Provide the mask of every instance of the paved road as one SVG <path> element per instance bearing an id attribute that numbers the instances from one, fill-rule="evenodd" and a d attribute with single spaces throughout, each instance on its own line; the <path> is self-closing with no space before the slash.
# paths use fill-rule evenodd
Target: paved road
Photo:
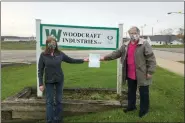
<path id="1" fill-rule="evenodd" d="M 179 53 L 183 53 L 184 55 L 184 48 L 152 48 L 155 50 L 165 51 Z"/>
<path id="2" fill-rule="evenodd" d="M 154 50 L 154 53 L 156 57 L 168 60 L 175 61 L 184 61 L 184 54 L 180 53 L 171 52 L 165 51 Z"/>
<path id="3" fill-rule="evenodd" d="M 1 53 L 1 62 L 35 62 L 36 60 L 36 54 L 35 50 L 2 50 Z M 154 50 L 154 53 L 156 56 L 157 57 L 169 60 L 178 61 L 184 61 L 184 54 L 180 53 L 169 52 L 165 51 Z M 88 57 L 88 54 L 91 53 L 97 53 L 102 55 L 100 56 L 104 56 L 104 55 L 109 53 L 113 51 L 99 50 L 89 50 L 87 51 L 64 51 L 66 54 L 74 58 L 81 58 Z"/>
<path id="4" fill-rule="evenodd" d="M 18 50 L 20 51 L 15 50 L 9 51 L 11 50 L 6 50 L 1 51 L 1 58 L 2 58 L 1 62 L 32 62 L 36 61 L 36 51 L 34 50 Z M 76 58 L 81 58 L 88 57 L 89 53 L 98 53 L 102 55 L 104 55 L 112 51 L 96 51 L 98 50 L 94 51 L 90 51 L 90 50 L 88 51 L 64 51 L 65 53 L 71 57 Z"/>
<path id="5" fill-rule="evenodd" d="M 184 61 L 184 54 L 180 53 L 169 52 L 165 51 L 154 50 L 154 53 L 157 59 L 157 63 L 159 66 L 164 68 L 168 70 L 176 73 L 180 75 L 184 76 L 184 64 L 176 62 L 177 61 Z M 1 50 L 1 62 L 19 62 L 17 63 L 24 62 L 35 62 L 36 60 L 36 52 L 33 50 L 22 50 L 24 51 L 12 50 L 13 51 L 7 50 L 8 51 L 3 50 L 2 52 Z M 103 56 L 113 51 L 97 50 L 89 50 L 87 51 L 64 51 L 65 53 L 71 57 L 76 58 L 81 58 L 88 57 L 88 54 L 91 53 L 97 53 Z M 3 63 L 2 67 L 4 65 Z"/>

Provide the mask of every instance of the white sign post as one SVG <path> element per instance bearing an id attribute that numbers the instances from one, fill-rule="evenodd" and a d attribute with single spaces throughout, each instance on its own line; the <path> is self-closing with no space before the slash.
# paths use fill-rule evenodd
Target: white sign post
<path id="1" fill-rule="evenodd" d="M 118 93 L 121 97 L 122 93 L 122 64 L 120 58 L 117 60 L 117 95 Z M 118 48 L 120 48 L 122 46 L 123 42 L 123 24 L 119 24 L 119 44 Z"/>
<path id="2" fill-rule="evenodd" d="M 40 28 L 41 20 L 40 19 L 36 19 L 36 57 L 37 63 L 36 61 L 37 65 L 36 64 L 37 68 L 36 70 L 37 78 L 37 95 L 38 97 L 42 97 L 42 91 L 40 91 L 39 86 L 38 70 L 38 64 L 40 55 L 42 51 L 40 44 Z"/>
<path id="3" fill-rule="evenodd" d="M 46 24 L 41 24 L 41 20 L 40 19 L 36 19 L 36 40 L 37 44 L 36 46 L 37 66 L 37 95 L 38 97 L 42 97 L 42 93 L 39 89 L 38 67 L 38 63 L 40 55 L 42 51 L 41 47 L 46 45 L 46 41 L 47 37 L 52 35 L 56 38 L 58 46 L 60 47 L 71 48 L 82 48 L 100 50 L 115 50 L 121 46 L 122 44 L 123 28 L 121 23 L 118 28 L 106 27 L 97 27 L 77 26 L 64 25 Z M 117 92 L 119 94 L 121 94 L 121 67 L 120 60 L 118 60 L 117 65 Z"/>

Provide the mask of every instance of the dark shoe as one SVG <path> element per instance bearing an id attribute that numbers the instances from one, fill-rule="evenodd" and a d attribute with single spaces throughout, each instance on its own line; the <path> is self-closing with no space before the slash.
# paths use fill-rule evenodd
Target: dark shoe
<path id="1" fill-rule="evenodd" d="M 147 111 L 143 111 L 141 112 L 140 110 L 139 115 L 140 119 L 141 118 L 147 114 L 149 112 Z"/>
<path id="2" fill-rule="evenodd" d="M 128 113 L 126 112 L 137 110 L 137 108 L 127 108 L 122 110 L 126 113 Z"/>

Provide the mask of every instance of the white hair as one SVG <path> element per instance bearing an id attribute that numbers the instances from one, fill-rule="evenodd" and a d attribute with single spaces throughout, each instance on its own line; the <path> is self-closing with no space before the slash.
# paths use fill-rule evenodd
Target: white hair
<path id="1" fill-rule="evenodd" d="M 134 26 L 132 26 L 128 31 L 129 34 L 131 29 L 136 29 L 137 33 L 140 34 L 140 29 L 138 27 Z"/>

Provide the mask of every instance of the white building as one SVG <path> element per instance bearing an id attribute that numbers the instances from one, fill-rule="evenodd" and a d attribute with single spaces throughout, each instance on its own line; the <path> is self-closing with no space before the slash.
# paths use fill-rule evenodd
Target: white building
<path id="1" fill-rule="evenodd" d="M 183 43 L 179 41 L 175 35 L 156 35 L 152 36 L 144 36 L 142 37 L 148 41 L 150 45 L 167 45 L 165 44 L 172 45 L 182 45 Z"/>
<path id="2" fill-rule="evenodd" d="M 4 41 L 9 42 L 7 41 L 12 42 L 26 41 L 33 41 L 37 39 L 34 37 L 25 37 L 11 36 L 2 36 L 1 39 L 1 41 Z"/>
<path id="3" fill-rule="evenodd" d="M 182 45 L 183 43 L 182 42 L 178 40 L 175 40 L 170 43 L 172 45 Z"/>

